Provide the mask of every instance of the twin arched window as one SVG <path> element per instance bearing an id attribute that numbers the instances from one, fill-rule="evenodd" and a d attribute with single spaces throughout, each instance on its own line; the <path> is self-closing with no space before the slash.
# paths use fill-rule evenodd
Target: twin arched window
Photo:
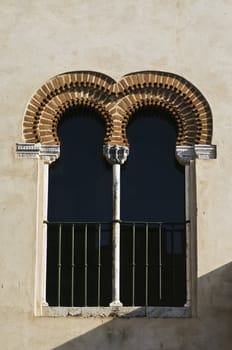
<path id="1" fill-rule="evenodd" d="M 99 73 L 86 71 L 61 74 L 49 80 L 33 96 L 26 109 L 23 127 L 25 144 L 17 144 L 17 156 L 29 158 L 39 158 L 50 164 L 60 157 L 49 169 L 49 195 L 48 218 L 45 209 L 43 217 L 46 221 L 48 237 L 47 262 L 47 283 L 42 283 L 41 296 L 45 302 L 45 289 L 49 305 L 84 306 L 107 305 L 112 300 L 111 306 L 133 305 L 159 305 L 190 306 L 192 289 L 190 276 L 195 268 L 191 266 L 191 243 L 195 226 L 194 207 L 194 158 L 210 159 L 216 157 L 216 147 L 211 145 L 212 129 L 212 118 L 209 105 L 198 89 L 185 79 L 172 73 L 149 71 L 134 73 L 125 76 L 117 83 L 111 78 Z M 104 161 L 100 149 L 104 136 L 104 155 L 112 166 L 113 179 L 111 184 L 111 166 Z M 120 166 L 122 180 L 120 197 Z M 125 163 L 131 143 L 129 159 Z M 174 155 L 174 143 L 176 157 L 180 164 L 176 162 Z M 100 123 L 99 115 L 103 118 L 104 124 Z M 177 220 L 180 226 L 174 224 Z"/>

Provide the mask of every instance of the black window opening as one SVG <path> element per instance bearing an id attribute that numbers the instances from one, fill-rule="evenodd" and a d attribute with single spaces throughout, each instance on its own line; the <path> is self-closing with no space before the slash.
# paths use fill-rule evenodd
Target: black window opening
<path id="1" fill-rule="evenodd" d="M 156 108 L 139 110 L 134 116 L 128 127 L 128 136 L 130 144 L 130 154 L 126 163 L 121 166 L 121 235 L 120 254 L 121 258 L 120 281 L 120 300 L 124 306 L 183 306 L 186 301 L 185 225 L 184 170 L 175 160 L 176 126 L 174 120 L 166 113 Z M 66 112 L 61 121 L 58 132 L 61 143 L 61 157 L 50 167 L 49 176 L 47 250 L 47 301 L 50 306 L 108 306 L 112 300 L 112 246 L 111 242 L 112 202 L 112 169 L 102 155 L 102 146 L 105 133 L 105 128 L 102 118 L 95 112 L 85 108 L 76 108 Z"/>
<path id="2" fill-rule="evenodd" d="M 177 126 L 174 118 L 164 111 L 157 108 L 144 108 L 135 114 L 128 127 L 127 132 L 130 145 L 130 154 L 121 172 L 121 217 L 123 223 L 121 229 L 121 300 L 124 305 L 184 306 L 186 299 L 186 272 L 185 203 L 185 174 L 184 167 L 179 164 L 175 157 L 175 151 L 177 132 Z"/>
<path id="3" fill-rule="evenodd" d="M 112 278 L 111 259 L 112 255 L 111 240 L 112 203 L 111 192 L 112 184 L 111 167 L 102 156 L 102 146 L 105 134 L 105 126 L 101 116 L 95 112 L 86 108 L 75 108 L 66 112 L 59 125 L 58 133 L 61 144 L 61 151 L 60 158 L 50 166 L 49 173 L 48 211 L 47 248 L 47 286 L 46 295 L 48 304 L 52 306 L 85 306 L 108 305 L 111 300 L 111 282 Z"/>

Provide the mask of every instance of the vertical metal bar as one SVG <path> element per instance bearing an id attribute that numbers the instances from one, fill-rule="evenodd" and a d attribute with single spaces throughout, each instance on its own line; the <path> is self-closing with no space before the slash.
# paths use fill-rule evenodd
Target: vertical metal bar
<path id="1" fill-rule="evenodd" d="M 100 306 L 101 287 L 101 224 L 98 224 L 98 306 Z"/>
<path id="2" fill-rule="evenodd" d="M 175 233 L 174 225 L 172 225 L 171 230 L 171 253 L 172 259 L 171 264 L 172 280 L 172 289 L 171 287 L 172 293 L 172 302 L 176 301 L 175 300 L 175 262 L 174 245 L 174 231 Z"/>
<path id="3" fill-rule="evenodd" d="M 58 306 L 60 306 L 61 300 L 61 252 L 62 244 L 61 239 L 62 241 L 62 226 L 63 225 L 59 224 L 58 241 Z"/>
<path id="4" fill-rule="evenodd" d="M 149 237 L 148 236 L 149 229 L 149 225 L 150 224 L 146 223 L 146 227 L 145 238 L 146 242 L 145 243 L 145 306 L 148 306 L 148 270 L 149 266 L 148 259 L 148 241 Z"/>
<path id="5" fill-rule="evenodd" d="M 133 223 L 132 230 L 132 306 L 136 305 L 135 304 L 135 270 L 136 266 L 135 255 L 135 232 L 136 228 L 135 227 L 135 223 Z"/>
<path id="6" fill-rule="evenodd" d="M 87 306 L 87 302 L 88 284 L 88 236 L 87 238 L 88 232 L 88 226 L 89 225 L 85 224 L 85 233 L 84 231 L 85 239 L 85 254 L 84 271 L 85 284 L 84 291 L 84 300 L 85 306 Z"/>
<path id="7" fill-rule="evenodd" d="M 159 301 L 163 300 L 162 299 L 162 223 L 160 223 L 159 226 Z"/>
<path id="8" fill-rule="evenodd" d="M 75 262 L 74 250 L 75 240 L 75 226 L 76 225 L 72 224 L 72 237 L 71 254 L 71 306 L 74 306 L 74 280 Z"/>
<path id="9" fill-rule="evenodd" d="M 113 221 L 112 244 L 113 256 L 112 267 L 112 301 L 109 306 L 122 306 L 122 303 L 120 301 L 120 164 L 113 164 L 113 186 L 112 190 L 113 194 Z"/>

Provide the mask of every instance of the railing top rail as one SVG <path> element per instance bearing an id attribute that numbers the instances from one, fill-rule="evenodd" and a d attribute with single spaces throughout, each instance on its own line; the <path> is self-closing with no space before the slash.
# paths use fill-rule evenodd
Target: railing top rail
<path id="1" fill-rule="evenodd" d="M 125 224 L 147 224 L 151 225 L 149 224 L 164 225 L 181 225 L 189 223 L 189 221 L 177 222 L 158 221 L 127 221 L 121 220 L 120 223 Z"/>
<path id="2" fill-rule="evenodd" d="M 149 221 L 134 221 L 120 220 L 119 223 L 124 224 L 135 224 L 154 225 L 183 225 L 188 223 L 191 221 L 175 222 Z M 46 224 L 52 224 L 50 225 L 57 224 L 55 225 L 62 224 L 79 224 L 83 225 L 86 224 L 111 224 L 114 222 L 112 221 L 71 221 L 73 222 L 67 221 L 57 221 L 53 222 L 45 220 L 43 222 Z"/>
<path id="3" fill-rule="evenodd" d="M 70 221 L 72 222 L 68 221 L 54 221 L 56 222 L 51 221 L 53 222 L 45 220 L 43 222 L 46 224 L 52 224 L 50 225 L 57 224 L 55 225 L 60 224 L 83 224 L 81 225 L 88 224 L 112 224 L 112 221 Z"/>

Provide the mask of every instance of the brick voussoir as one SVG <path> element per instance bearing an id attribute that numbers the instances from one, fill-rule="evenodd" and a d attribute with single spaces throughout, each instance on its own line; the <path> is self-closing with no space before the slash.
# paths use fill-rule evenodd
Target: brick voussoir
<path id="1" fill-rule="evenodd" d="M 114 83 L 111 78 L 99 73 L 89 72 L 74 72 L 62 74 L 51 79 L 39 88 L 32 98 L 26 109 L 23 126 L 24 137 L 26 141 L 35 139 L 44 142 L 58 142 L 57 129 L 58 122 L 64 111 L 72 106 L 81 105 L 89 106 L 99 111 L 104 119 L 107 126 L 107 142 L 117 142 L 127 143 L 126 134 L 126 128 L 128 120 L 133 113 L 140 108 L 146 105 L 160 106 L 170 112 L 177 121 L 178 127 L 177 143 L 182 144 L 188 144 L 197 138 L 201 143 L 209 142 L 212 132 L 212 118 L 210 109 L 207 102 L 198 90 L 190 83 L 177 75 L 170 73 L 148 71 L 144 72 L 133 73 L 123 77 L 118 83 Z M 36 130 L 38 124 L 39 125 L 40 135 L 39 137 Z M 117 94 L 125 95 L 118 100 Z M 132 93 L 135 88 L 137 93 Z M 74 90 L 78 86 L 79 91 Z"/>

